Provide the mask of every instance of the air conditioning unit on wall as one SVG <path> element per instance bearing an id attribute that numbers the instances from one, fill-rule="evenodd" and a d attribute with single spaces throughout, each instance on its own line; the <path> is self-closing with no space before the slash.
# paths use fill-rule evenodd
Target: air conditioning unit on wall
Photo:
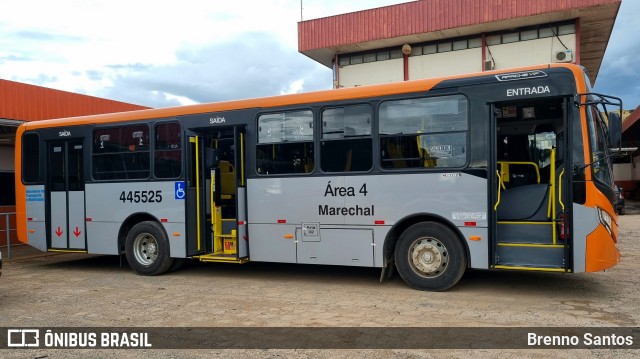
<path id="1" fill-rule="evenodd" d="M 554 58 L 555 62 L 572 62 L 574 58 L 573 54 L 573 50 L 569 49 L 568 49 L 556 52 Z"/>
<path id="2" fill-rule="evenodd" d="M 494 70 L 495 68 L 493 61 L 494 60 L 486 60 L 484 63 L 484 70 L 487 71 Z"/>

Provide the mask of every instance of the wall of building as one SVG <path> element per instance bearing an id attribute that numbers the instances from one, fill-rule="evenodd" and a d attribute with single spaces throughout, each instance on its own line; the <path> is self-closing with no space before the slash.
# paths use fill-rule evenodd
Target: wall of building
<path id="1" fill-rule="evenodd" d="M 633 163 L 622 163 L 614 164 L 614 177 L 615 183 L 623 189 L 626 197 L 639 196 L 640 193 L 635 193 L 638 191 L 634 191 L 640 182 L 640 156 L 633 157 Z M 631 198 L 636 200 L 640 198 L 638 198 Z"/>
<path id="2" fill-rule="evenodd" d="M 404 74 L 403 59 L 401 58 L 354 65 L 345 66 L 339 68 L 339 86 L 344 87 L 349 87 L 403 81 L 404 79 Z"/>
<path id="3" fill-rule="evenodd" d="M 6 245 L 6 222 L 5 213 L 15 213 L 15 204 L 14 175 L 14 148 L 7 146 L 0 146 L 0 181 L 3 187 L 0 191 L 0 246 Z M 17 243 L 17 239 L 15 233 L 15 215 L 9 215 L 10 225 L 10 232 L 11 243 Z"/>
<path id="4" fill-rule="evenodd" d="M 409 57 L 409 79 L 421 79 L 477 72 L 482 71 L 482 52 L 481 48 L 475 48 L 463 50 Z"/>
<path id="5" fill-rule="evenodd" d="M 418 79 L 439 77 L 478 72 L 485 70 L 483 59 L 491 62 L 489 67 L 497 70 L 557 62 L 556 53 L 570 50 L 570 58 L 565 62 L 577 62 L 577 37 L 575 24 L 571 22 L 535 27 L 528 27 L 485 35 L 484 49 L 482 33 L 473 36 L 439 40 L 425 43 L 411 44 L 411 53 L 408 59 L 408 79 Z M 400 81 L 404 80 L 405 65 L 400 45 L 376 50 L 339 55 L 338 82 L 339 87 L 349 87 Z"/>
<path id="6" fill-rule="evenodd" d="M 14 164 L 14 155 L 15 151 L 13 147 L 4 146 L 0 146 L 0 172 L 6 171 L 13 172 L 15 167 Z"/>
<path id="7" fill-rule="evenodd" d="M 564 35 L 559 36 L 560 40 L 556 37 L 552 37 L 494 45 L 489 45 L 485 51 L 487 60 L 493 59 L 495 67 L 495 69 L 504 69 L 508 68 L 556 62 L 555 58 L 555 54 L 559 51 L 565 50 L 563 43 L 573 52 L 575 62 L 576 46 L 576 38 L 575 34 Z"/>

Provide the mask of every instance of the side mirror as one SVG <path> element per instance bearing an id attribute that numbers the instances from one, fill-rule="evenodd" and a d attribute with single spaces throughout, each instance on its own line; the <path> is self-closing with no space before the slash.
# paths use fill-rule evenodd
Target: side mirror
<path id="1" fill-rule="evenodd" d="M 205 149 L 205 165 L 207 169 L 218 167 L 220 161 L 219 156 L 219 150 L 207 147 Z"/>
<path id="2" fill-rule="evenodd" d="M 609 112 L 608 116 L 609 122 L 608 126 L 609 128 L 609 143 L 612 148 L 621 148 L 622 126 L 622 121 L 618 113 L 613 112 Z"/>

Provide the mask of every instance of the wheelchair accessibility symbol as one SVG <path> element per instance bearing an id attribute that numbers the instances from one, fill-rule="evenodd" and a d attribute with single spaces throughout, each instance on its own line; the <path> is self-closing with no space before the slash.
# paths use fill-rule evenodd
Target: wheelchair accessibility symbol
<path id="1" fill-rule="evenodd" d="M 185 182 L 181 181 L 179 182 L 175 182 L 175 189 L 174 194 L 175 192 L 175 199 L 179 200 L 184 199 L 185 199 L 186 195 L 185 186 Z"/>

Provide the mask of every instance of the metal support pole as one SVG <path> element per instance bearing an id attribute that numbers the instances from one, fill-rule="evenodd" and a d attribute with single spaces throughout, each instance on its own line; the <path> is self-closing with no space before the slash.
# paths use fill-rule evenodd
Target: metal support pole
<path id="1" fill-rule="evenodd" d="M 11 260 L 11 252 L 10 233 L 10 225 L 9 214 L 5 214 L 6 231 L 7 247 L 7 255 L 9 260 Z"/>

